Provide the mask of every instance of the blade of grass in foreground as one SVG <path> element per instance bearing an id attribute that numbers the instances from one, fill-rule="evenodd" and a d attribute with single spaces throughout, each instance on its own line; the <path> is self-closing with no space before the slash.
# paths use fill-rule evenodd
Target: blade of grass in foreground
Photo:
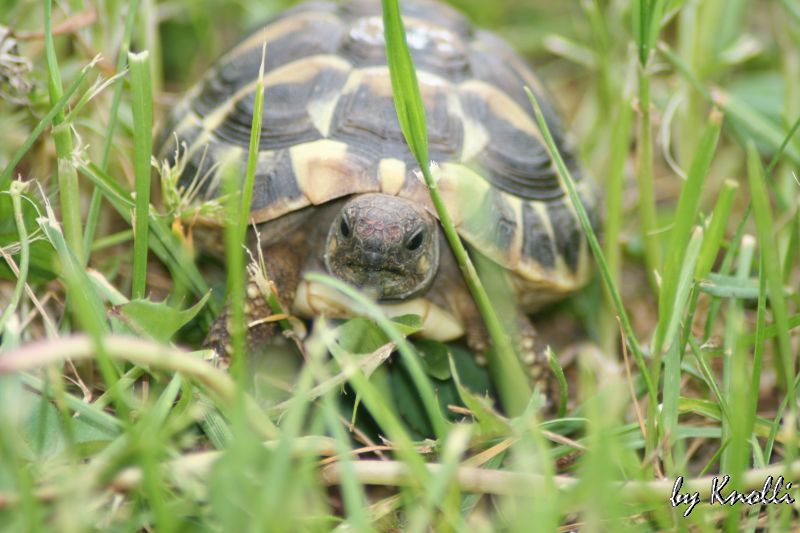
<path id="1" fill-rule="evenodd" d="M 27 190 L 28 183 L 21 181 L 14 181 L 10 187 L 10 191 L 15 221 L 20 243 L 20 256 L 19 273 L 12 297 L 10 301 L 0 316 L 0 335 L 2 335 L 7 321 L 16 310 L 22 296 L 27 279 L 30 260 L 30 244 L 27 230 L 24 219 L 21 201 L 21 196 Z"/>
<path id="2" fill-rule="evenodd" d="M 303 435 L 306 423 L 316 425 L 313 420 L 321 414 L 311 410 L 312 404 L 304 400 L 314 384 L 315 368 L 321 364 L 326 355 L 322 343 L 315 344 L 308 342 L 307 357 L 304 364 L 295 378 L 290 406 L 281 417 L 280 429 L 281 433 L 274 451 L 266 462 L 263 472 L 264 479 L 269 480 L 265 485 L 256 499 L 255 523 L 270 523 L 271 519 L 281 513 L 282 506 L 285 505 L 285 494 L 292 489 L 296 481 L 295 468 L 308 468 L 292 456 L 293 443 Z M 278 530 L 285 528 L 278 519 Z"/>
<path id="3" fill-rule="evenodd" d="M 651 110 L 651 84 L 650 80 L 653 51 L 659 31 L 665 3 L 661 0 L 637 0 L 632 3 L 632 20 L 635 40 L 639 54 L 637 69 L 638 76 L 639 120 L 636 160 L 637 169 L 636 173 L 639 189 L 639 209 L 642 237 L 644 244 L 647 276 L 654 291 L 658 292 L 658 284 L 656 280 L 656 273 L 662 266 L 661 250 L 657 228 L 657 215 L 655 197 L 653 161 L 653 144 Z"/>
<path id="4" fill-rule="evenodd" d="M 150 186 L 151 175 L 150 168 L 152 144 L 152 92 L 150 74 L 149 52 L 145 51 L 140 53 L 129 53 L 132 105 L 134 129 L 134 165 L 136 188 L 135 204 L 133 275 L 132 295 L 133 299 L 145 297 L 147 268 L 149 224 Z"/>
<path id="5" fill-rule="evenodd" d="M 769 294 L 769 301 L 778 330 L 779 364 L 778 370 L 786 392 L 791 410 L 796 411 L 794 382 L 795 370 L 795 361 L 792 355 L 791 341 L 789 336 L 788 315 L 783 288 L 777 247 L 772 245 L 775 233 L 765 183 L 763 170 L 757 150 L 751 141 L 748 145 L 748 176 L 751 192 L 753 211 L 755 216 L 760 248 L 763 259 L 761 263 L 764 267 L 762 275 L 766 275 Z M 787 419 L 792 421 L 792 426 L 788 428 L 795 436 L 796 416 L 791 416 Z"/>
<path id="6" fill-rule="evenodd" d="M 728 304 L 728 309 L 725 320 L 722 387 L 730 412 L 739 414 L 722 420 L 722 440 L 728 443 L 720 458 L 720 469 L 738 483 L 740 475 L 747 466 L 749 433 L 744 431 L 747 421 L 747 415 L 742 416 L 747 410 L 748 399 L 745 391 L 749 390 L 746 378 L 749 371 L 746 367 L 746 357 L 745 346 L 741 339 L 745 324 L 744 318 L 743 303 L 739 300 L 732 299 Z M 736 279 L 743 280 L 748 278 L 751 272 L 756 243 L 752 236 L 745 235 L 737 260 Z"/>
<path id="7" fill-rule="evenodd" d="M 666 2 L 662 0 L 635 0 L 632 3 L 632 19 L 634 35 L 639 53 L 639 61 L 643 65 L 649 60 L 651 51 L 655 46 Z"/>
<path id="8" fill-rule="evenodd" d="M 262 47 L 262 56 L 254 94 L 254 104 L 246 169 L 240 197 L 236 194 L 239 185 L 237 167 L 232 175 L 225 171 L 226 193 L 234 193 L 229 196 L 228 214 L 225 233 L 226 241 L 226 254 L 228 277 L 228 296 L 230 301 L 231 327 L 231 336 L 233 351 L 233 374 L 237 379 L 244 380 L 245 339 L 247 331 L 245 322 L 244 307 L 246 278 L 243 247 L 247 245 L 247 228 L 250 217 L 250 210 L 262 128 L 264 93 L 264 68 L 266 48 L 265 43 Z"/>
<path id="9" fill-rule="evenodd" d="M 611 295 L 620 318 L 627 342 L 630 346 L 645 383 L 650 403 L 654 404 L 658 399 L 656 389 L 644 359 L 644 355 L 636 338 L 630 321 L 618 290 L 609 270 L 608 265 L 596 235 L 576 189 L 574 181 L 556 145 L 537 100 L 531 91 L 526 86 L 526 91 L 534 109 L 539 127 L 545 140 L 550 157 L 555 163 L 562 181 L 569 194 L 570 199 L 577 213 L 588 242 L 597 262 L 602 277 L 607 289 Z"/>
<path id="10" fill-rule="evenodd" d="M 686 181 L 683 185 L 674 217 L 659 297 L 659 319 L 653 344 L 653 357 L 659 358 L 665 343 L 670 344 L 675 338 L 668 329 L 669 325 L 674 323 L 673 316 L 682 310 L 675 305 L 678 277 L 685 263 L 684 259 L 698 213 L 700 196 L 718 142 L 723 116 L 716 110 L 712 110 L 707 128 L 696 150 Z M 658 370 L 658 364 L 653 367 Z"/>
<path id="11" fill-rule="evenodd" d="M 64 114 L 63 109 L 54 116 L 53 136 L 55 143 L 57 159 L 56 176 L 58 183 L 61 211 L 65 238 L 81 263 L 83 263 L 83 244 L 80 207 L 80 196 L 77 172 L 72 162 L 73 152 L 73 141 L 71 132 L 64 122 Z M 63 96 L 63 91 L 61 77 L 53 40 L 52 25 L 52 0 L 44 0 L 45 46 L 48 76 L 48 84 L 51 106 L 56 106 Z"/>
<path id="12" fill-rule="evenodd" d="M 130 411 L 127 398 L 121 389 L 115 386 L 120 376 L 118 369 L 109 356 L 103 338 L 110 330 L 106 317 L 106 310 L 82 264 L 65 239 L 52 211 L 48 205 L 48 216 L 38 219 L 39 225 L 55 249 L 60 259 L 62 272 L 60 277 L 66 289 L 70 311 L 76 323 L 81 325 L 90 335 L 92 345 L 95 350 L 97 363 L 106 388 L 112 390 L 116 413 L 126 426 L 130 424 Z"/>
<path id="13" fill-rule="evenodd" d="M 190 286 L 198 297 L 202 297 L 209 289 L 193 260 L 186 254 L 177 237 L 161 219 L 152 212 L 149 216 L 150 230 L 155 238 L 147 241 L 154 252 L 169 268 L 174 277 L 181 277 L 180 282 Z M 132 224 L 131 214 L 134 204 L 130 198 L 130 194 L 126 191 L 110 176 L 93 163 L 90 162 L 80 167 L 82 173 L 98 187 L 109 202 L 117 212 L 128 224 Z M 208 304 L 212 311 L 217 312 L 217 305 L 215 300 L 211 299 Z"/>
<path id="14" fill-rule="evenodd" d="M 724 182 L 708 226 L 697 265 L 695 276 L 696 280 L 702 280 L 709 274 L 716 259 L 723 240 L 725 231 L 739 186 L 738 182 L 729 179 Z"/>
<path id="15" fill-rule="evenodd" d="M 99 167 L 107 171 L 118 118 L 119 103 L 120 105 L 124 83 L 123 79 L 117 79 L 114 83 L 114 92 L 109 116 L 109 120 L 106 130 L 102 157 Z M 95 188 L 92 193 L 89 210 L 86 219 L 84 235 L 84 248 L 85 258 L 87 262 L 92 250 L 95 232 L 100 212 L 102 196 L 100 191 Z M 120 44 L 116 70 L 117 74 L 122 73 L 125 67 L 138 6 L 140 0 L 131 0 L 128 6 L 124 32 Z"/>
<path id="16" fill-rule="evenodd" d="M 681 366 L 684 350 L 684 345 L 681 341 L 683 334 L 680 327 L 681 319 L 684 314 L 683 309 L 689 307 L 692 313 L 692 305 L 687 306 L 694 279 L 693 277 L 703 238 L 702 229 L 695 227 L 690 241 L 686 243 L 683 258 L 683 263 L 680 270 L 676 275 L 673 299 L 669 322 L 666 327 L 668 338 L 675 339 L 669 343 L 664 355 L 664 376 L 662 388 L 662 408 L 661 412 L 663 431 L 670 440 L 671 444 L 675 442 L 675 434 L 678 424 L 678 403 L 680 395 Z M 669 446 L 664 452 L 668 459 L 672 456 L 673 447 Z M 661 365 L 653 363 L 654 370 Z M 691 320 L 687 318 L 686 323 L 691 324 Z"/>
<path id="17" fill-rule="evenodd" d="M 623 219 L 623 193 L 625 177 L 625 164 L 629 154 L 630 141 L 633 119 L 633 108 L 630 95 L 624 94 L 618 98 L 616 103 L 618 108 L 611 133 L 612 137 L 610 145 L 609 162 L 607 170 L 607 181 L 605 187 L 606 216 L 604 229 L 605 243 L 605 248 L 604 252 L 607 258 L 611 279 L 618 283 L 622 262 L 622 248 L 619 244 L 619 236 L 621 231 Z M 602 314 L 605 325 L 603 329 L 604 337 L 603 347 L 606 352 L 610 353 L 614 350 L 619 331 L 613 312 L 614 303 L 610 294 L 605 290 L 604 297 L 606 312 Z"/>
<path id="18" fill-rule="evenodd" d="M 84 82 L 89 72 L 95 65 L 95 60 L 82 69 L 80 74 L 63 94 L 59 100 L 53 105 L 45 116 L 39 121 L 23 144 L 16 150 L 0 176 L 0 190 L 4 189 L 7 182 L 11 179 L 13 171 L 38 138 L 49 125 L 54 121 L 56 117 L 63 114 L 64 109 L 69 101 Z"/>
<path id="19" fill-rule="evenodd" d="M 310 281 L 321 283 L 333 288 L 352 300 L 371 318 L 376 321 L 378 325 L 396 345 L 407 367 L 425 407 L 432 427 L 437 438 L 442 439 L 447 434 L 446 421 L 442 414 L 433 388 L 413 348 L 394 324 L 385 315 L 380 308 L 366 297 L 342 281 L 332 277 L 318 273 L 310 273 L 305 276 Z"/>
<path id="20" fill-rule="evenodd" d="M 421 170 L 445 235 L 452 249 L 468 287 L 481 313 L 494 346 L 489 358 L 489 367 L 504 406 L 510 415 L 515 416 L 523 412 L 532 393 L 524 370 L 515 352 L 510 339 L 491 304 L 488 295 L 479 278 L 476 270 L 453 224 L 430 169 L 426 117 L 415 70 L 408 47 L 404 28 L 397 0 L 382 0 L 385 44 L 396 111 L 405 139 Z"/>

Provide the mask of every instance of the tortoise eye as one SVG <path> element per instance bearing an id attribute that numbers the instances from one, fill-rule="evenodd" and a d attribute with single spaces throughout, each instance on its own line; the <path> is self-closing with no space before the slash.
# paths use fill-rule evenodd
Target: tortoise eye
<path id="1" fill-rule="evenodd" d="M 342 216 L 340 224 L 340 228 L 339 228 L 342 236 L 348 239 L 351 235 L 351 231 L 350 227 L 347 222 L 347 220 L 343 217 Z"/>
<path id="2" fill-rule="evenodd" d="M 406 242 L 406 248 L 411 251 L 417 250 L 421 246 L 423 242 L 424 238 L 423 230 L 419 230 Z"/>

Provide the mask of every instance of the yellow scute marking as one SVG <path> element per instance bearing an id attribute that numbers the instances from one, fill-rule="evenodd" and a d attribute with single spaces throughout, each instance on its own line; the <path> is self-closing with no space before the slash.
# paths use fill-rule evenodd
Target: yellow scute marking
<path id="1" fill-rule="evenodd" d="M 393 94 L 388 66 L 375 66 L 354 70 L 345 85 L 343 90 L 344 94 L 355 92 L 359 87 L 364 86 L 368 87 L 374 96 L 391 98 Z M 419 70 L 417 75 L 420 91 L 424 102 L 430 102 L 436 93 L 447 90 L 453 85 L 444 78 L 428 72 Z"/>
<path id="2" fill-rule="evenodd" d="M 480 96 L 487 104 L 492 113 L 498 117 L 510 123 L 515 127 L 539 139 L 542 139 L 539 130 L 528 112 L 520 107 L 515 100 L 514 100 L 498 88 L 488 83 L 477 80 L 470 80 L 460 84 L 458 89 L 462 92 L 469 92 Z"/>
<path id="3" fill-rule="evenodd" d="M 338 97 L 326 99 L 318 99 L 310 101 L 307 107 L 307 110 L 312 122 L 321 135 L 328 136 L 330 131 L 330 127 L 335 109 L 338 102 Z"/>
<path id="4" fill-rule="evenodd" d="M 284 65 L 266 74 L 264 78 L 264 83 L 266 87 L 274 85 L 292 83 L 302 84 L 310 81 L 320 72 L 327 69 L 336 70 L 343 72 L 350 70 L 351 66 L 349 62 L 335 55 L 317 55 L 300 59 Z"/>
<path id="5" fill-rule="evenodd" d="M 266 74 L 263 81 L 265 89 L 277 85 L 293 83 L 299 84 L 311 82 L 318 73 L 325 69 L 336 69 L 344 72 L 350 69 L 350 63 L 336 56 L 326 55 L 320 55 L 301 59 L 285 65 Z M 206 131 L 212 131 L 218 128 L 239 102 L 254 92 L 257 86 L 257 78 L 254 79 L 240 88 L 228 99 L 208 113 L 203 120 L 203 126 Z M 316 127 L 321 131 L 326 126 L 323 122 L 326 118 L 317 111 L 317 115 L 312 114 L 312 119 Z M 330 123 L 330 116 L 326 120 Z M 269 106 L 269 101 L 264 103 Z"/>
<path id="6" fill-rule="evenodd" d="M 270 42 L 293 32 L 304 31 L 306 25 L 316 20 L 321 20 L 326 19 L 335 23 L 340 23 L 339 19 L 331 14 L 315 11 L 304 13 L 299 13 L 295 15 L 270 24 L 255 32 L 223 57 L 221 62 L 226 62 L 236 58 L 254 48 L 255 47 L 261 47 L 264 42 Z"/>
<path id="7" fill-rule="evenodd" d="M 469 161 L 476 157 L 486 146 L 490 141 L 489 136 L 482 124 L 474 121 L 465 114 L 463 115 L 464 131 L 464 137 L 461 158 L 462 161 Z"/>
<path id="8" fill-rule="evenodd" d="M 392 195 L 397 195 L 404 185 L 406 174 L 406 164 L 401 160 L 393 158 L 385 158 L 380 161 L 379 166 L 379 176 L 382 192 Z"/>
<path id="9" fill-rule="evenodd" d="M 513 211 L 516 225 L 514 234 L 509 249 L 499 252 L 502 254 L 506 254 L 508 263 L 512 269 L 516 270 L 518 268 L 522 254 L 523 238 L 524 230 L 522 212 L 522 201 L 519 197 L 503 192 L 501 192 L 508 205 Z"/>
<path id="10" fill-rule="evenodd" d="M 346 162 L 347 156 L 347 145 L 339 142 L 324 140 L 316 142 L 298 145 L 291 148 L 290 151 L 294 173 L 300 188 L 314 205 L 319 205 L 339 196 L 338 192 L 342 187 L 342 183 L 347 183 L 349 178 Z"/>
<path id="11" fill-rule="evenodd" d="M 440 167 L 438 172 L 434 173 L 434 177 L 438 179 L 437 183 L 454 224 L 458 226 L 464 221 L 476 216 L 485 196 L 488 192 L 491 186 L 483 177 L 464 165 L 449 163 L 443 163 Z"/>
<path id="12" fill-rule="evenodd" d="M 379 185 L 375 176 L 369 176 L 365 163 L 356 156 L 347 152 L 349 146 L 345 143 L 326 139 L 294 146 L 290 150 L 293 170 L 300 189 L 313 205 L 318 205 L 354 192 L 377 192 Z"/>

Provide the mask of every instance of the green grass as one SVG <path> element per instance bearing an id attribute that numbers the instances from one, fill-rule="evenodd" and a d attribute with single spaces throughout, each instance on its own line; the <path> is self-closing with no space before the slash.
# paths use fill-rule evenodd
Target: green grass
<path id="1" fill-rule="evenodd" d="M 249 148 L 241 195 L 237 193 L 240 186 L 238 178 L 240 170 L 234 163 L 224 170 L 225 186 L 228 194 L 235 198 L 241 196 L 240 202 L 229 201 L 225 238 L 228 273 L 228 292 L 231 314 L 231 337 L 233 349 L 234 373 L 241 381 L 244 375 L 245 342 L 246 330 L 244 307 L 246 280 L 243 247 L 247 245 L 247 231 L 251 221 L 249 216 L 252 199 L 258 150 L 262 128 L 262 116 L 264 97 L 264 88 L 263 84 L 265 53 L 264 47 L 256 86 Z"/>
<path id="2" fill-rule="evenodd" d="M 129 54 L 131 92 L 134 129 L 134 144 L 135 200 L 133 278 L 131 291 L 134 298 L 140 299 L 145 297 L 148 255 L 151 168 L 152 124 L 152 94 L 149 52 L 145 51 L 139 54 Z"/>
<path id="3" fill-rule="evenodd" d="M 585 528 L 591 530 L 782 530 L 797 526 L 797 512 L 788 506 L 697 506 L 688 518 L 668 504 L 676 476 L 707 498 L 712 476 L 726 473 L 739 491 L 760 490 L 768 474 L 799 484 L 796 329 L 800 324 L 800 215 L 797 210 L 800 168 L 800 2 L 751 0 L 566 2 L 452 1 L 476 22 L 505 36 L 529 59 L 553 93 L 583 162 L 604 195 L 604 224 L 596 235 L 532 94 L 531 105 L 588 241 L 596 276 L 588 288 L 533 317 L 555 360 L 560 388 L 549 412 L 527 381 L 505 326 L 514 323 L 491 274 L 461 243 L 429 169 L 428 127 L 397 9 L 399 1 L 382 2 L 397 114 L 448 237 L 497 347 L 483 369 L 462 344 L 419 341 L 417 317 L 386 318 L 369 299 L 328 275 L 308 277 L 343 292 L 366 317 L 345 321 L 317 320 L 297 345 L 294 319 L 280 321 L 289 342 L 260 359 L 245 357 L 246 243 L 261 123 L 256 112 L 247 159 L 224 170 L 227 200 L 200 206 L 201 212 L 223 218 L 226 255 L 220 263 L 198 254 L 200 231 L 194 209 L 175 195 L 174 171 L 158 163 L 163 195 L 150 190 L 153 130 L 180 94 L 248 27 L 293 2 L 119 0 L 97 3 L 91 18 L 80 1 L 18 0 L 0 5 L 0 18 L 20 43 L 0 59 L 0 74 L 15 53 L 31 62 L 31 71 L 13 70 L 34 88 L 0 104 L 0 531 L 344 530 L 478 531 Z M 229 301 L 234 353 L 232 373 L 214 368 L 211 352 L 200 349 L 205 330 Z M 0 76 L 0 92 L 22 87 Z M 259 289 L 268 293 L 268 273 L 262 271 Z"/>
<path id="4" fill-rule="evenodd" d="M 524 371 L 511 343 L 508 329 L 503 327 L 492 305 L 469 255 L 459 236 L 445 205 L 432 172 L 428 152 L 428 142 L 426 118 L 415 70 L 407 44 L 397 0 L 382 0 L 383 20 L 385 30 L 386 50 L 397 114 L 405 139 L 421 170 L 442 227 L 471 293 L 482 315 L 493 344 L 493 349 L 490 353 L 489 364 L 505 408 L 512 414 L 517 415 L 523 411 L 531 393 Z"/>

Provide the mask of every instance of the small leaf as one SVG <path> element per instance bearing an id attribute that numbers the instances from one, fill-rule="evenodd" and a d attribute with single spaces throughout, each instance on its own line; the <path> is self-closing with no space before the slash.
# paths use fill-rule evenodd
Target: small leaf
<path id="1" fill-rule="evenodd" d="M 455 382 L 460 397 L 462 401 L 471 412 L 477 421 L 482 433 L 491 435 L 502 434 L 507 434 L 509 431 L 509 426 L 506 420 L 496 411 L 488 398 L 478 396 L 463 386 L 459 378 L 455 363 L 451 356 L 450 361 L 451 373 Z"/>
<path id="2" fill-rule="evenodd" d="M 361 354 L 370 353 L 389 342 L 388 338 L 378 326 L 372 321 L 366 318 L 360 317 L 356 317 L 345 322 L 337 328 L 337 337 L 338 343 L 344 351 L 356 354 Z"/>
<path id="3" fill-rule="evenodd" d="M 719 405 L 712 401 L 686 397 L 680 397 L 678 401 L 678 408 L 680 413 L 694 413 L 718 421 L 722 419 L 722 412 Z"/>
<path id="4" fill-rule="evenodd" d="M 156 340 L 167 341 L 181 328 L 194 318 L 205 304 L 211 293 L 207 292 L 193 307 L 180 311 L 163 302 L 154 302 L 144 299 L 134 300 L 119 307 L 120 311 L 133 327 L 149 335 Z"/>
<path id="5" fill-rule="evenodd" d="M 421 356 L 421 361 L 425 371 L 430 376 L 441 381 L 449 380 L 451 376 L 449 364 L 450 352 L 447 346 L 440 342 L 424 339 L 420 339 L 414 343 Z"/>
<path id="6" fill-rule="evenodd" d="M 20 428 L 20 435 L 32 459 L 41 459 L 55 457 L 66 451 L 69 442 L 64 433 L 64 423 L 56 407 L 51 403 L 32 393 L 23 387 L 20 391 L 21 397 L 16 399 L 27 407 L 28 413 Z M 74 445 L 90 446 L 94 443 L 106 443 L 119 436 L 94 423 L 86 417 L 75 417 L 70 422 L 72 433 L 71 438 Z"/>
<path id="7" fill-rule="evenodd" d="M 402 334 L 407 336 L 419 332 L 422 328 L 422 321 L 420 315 L 408 314 L 394 317 L 391 320 Z"/>
<path id="8" fill-rule="evenodd" d="M 549 346 L 546 349 L 545 353 L 549 367 L 555 376 L 559 387 L 559 398 L 556 418 L 563 418 L 565 415 L 569 396 L 568 383 L 562 367 L 557 357 Z"/>
<path id="9" fill-rule="evenodd" d="M 756 300 L 759 294 L 759 286 L 758 282 L 751 279 L 739 279 L 734 276 L 717 275 L 709 274 L 709 278 L 701 281 L 698 286 L 701 292 L 717 297 L 724 298 Z"/>
<path id="10" fill-rule="evenodd" d="M 492 386 L 492 382 L 489 376 L 490 372 L 487 366 L 478 364 L 474 355 L 464 347 L 458 344 L 448 344 L 447 346 L 458 374 L 459 381 L 463 386 L 476 393 L 495 395 Z M 455 388 L 455 381 L 452 386 Z"/>
<path id="11" fill-rule="evenodd" d="M 355 317 L 345 322 L 337 328 L 339 345 L 346 351 L 356 354 L 371 353 L 391 341 L 385 333 L 374 321 L 363 317 Z M 418 332 L 422 326 L 421 318 L 416 315 L 403 315 L 390 320 L 400 333 L 406 336 Z"/>
<path id="12" fill-rule="evenodd" d="M 432 436 L 433 430 L 420 398 L 418 391 L 406 368 L 399 365 L 392 368 L 385 374 L 391 393 L 392 402 L 397 413 L 412 431 L 412 438 L 417 440 Z M 442 392 L 435 382 L 431 382 L 434 390 L 441 410 Z"/>

